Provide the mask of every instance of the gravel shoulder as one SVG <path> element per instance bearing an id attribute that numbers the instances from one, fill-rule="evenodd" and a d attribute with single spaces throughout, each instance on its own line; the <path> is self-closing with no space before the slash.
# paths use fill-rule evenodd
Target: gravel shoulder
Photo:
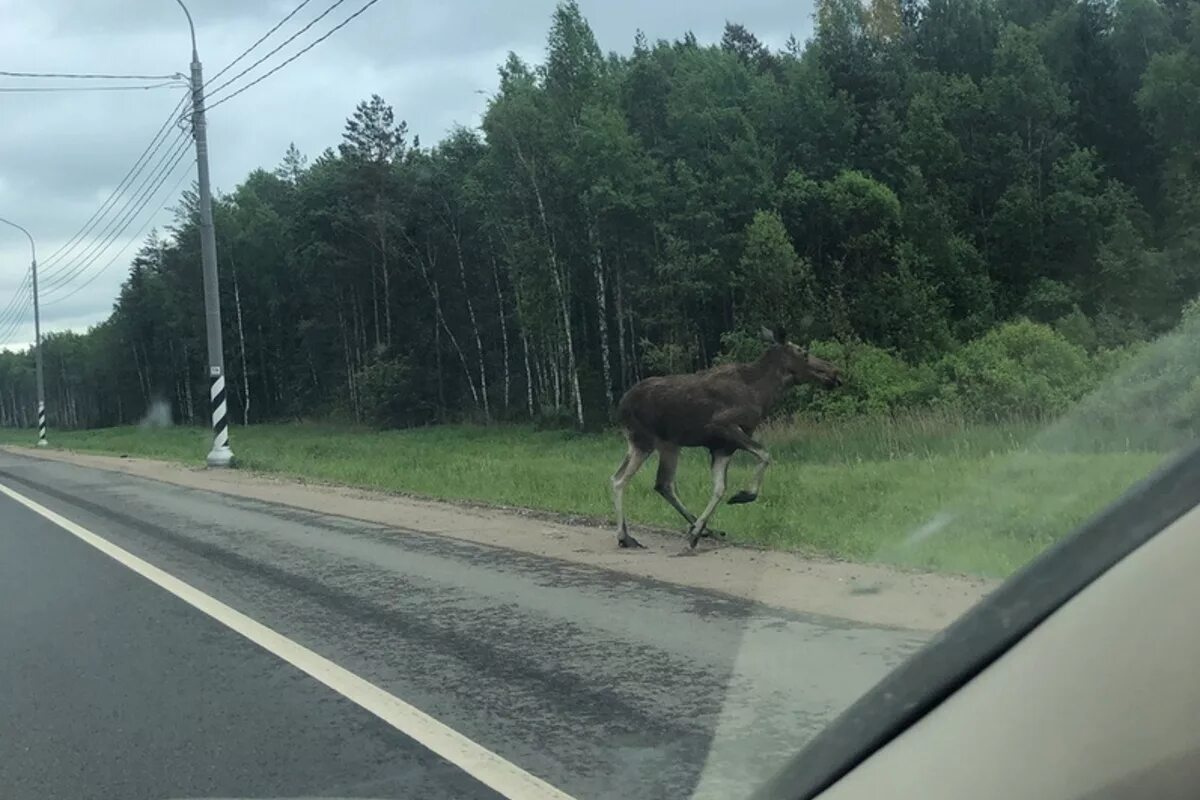
<path id="1" fill-rule="evenodd" d="M 152 460 L 9 446 L 2 449 L 22 455 L 117 472 L 176 485 L 235 496 L 519 551 L 574 565 L 604 569 L 682 586 L 712 591 L 787 610 L 837 618 L 860 623 L 925 631 L 938 631 L 988 594 L 996 582 L 974 577 L 913 572 L 884 566 L 808 558 L 795 554 L 705 543 L 694 557 L 682 557 L 682 537 L 641 531 L 637 535 L 648 549 L 637 551 L 619 550 L 612 529 L 557 521 L 522 510 L 457 505 L 340 486 L 323 485 L 242 470 L 217 471 Z"/>

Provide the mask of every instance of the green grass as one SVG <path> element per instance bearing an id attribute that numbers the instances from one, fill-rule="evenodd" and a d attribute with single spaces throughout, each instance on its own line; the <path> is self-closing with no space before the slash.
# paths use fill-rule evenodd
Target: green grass
<path id="1" fill-rule="evenodd" d="M 1037 424 L 971 425 L 957 418 L 926 415 L 899 420 L 865 419 L 834 423 L 794 422 L 767 428 L 762 436 L 775 457 L 761 499 L 752 505 L 720 507 L 713 523 L 739 542 L 830 556 L 1000 577 L 1015 570 L 1161 463 L 1166 454 L 1083 444 L 1073 450 L 1039 448 Z M 618 434 L 587 435 L 514 426 L 455 426 L 384 432 L 343 426 L 299 424 L 254 426 L 232 430 L 234 448 L 242 467 L 319 481 L 448 499 L 521 507 L 599 519 L 612 518 L 608 479 L 624 453 Z M 160 430 L 116 429 L 53 432 L 53 446 L 74 450 L 124 454 L 199 464 L 208 448 L 208 431 L 186 428 Z M 636 477 L 627 495 L 627 509 L 635 524 L 682 529 L 681 521 L 652 490 L 654 461 Z M 679 472 L 679 491 L 685 503 L 698 511 L 710 492 L 706 454 L 687 451 Z M 749 479 L 753 459 L 739 454 L 730 476 L 732 489 Z M 30 443 L 29 431 L 3 430 L 0 442 Z"/>

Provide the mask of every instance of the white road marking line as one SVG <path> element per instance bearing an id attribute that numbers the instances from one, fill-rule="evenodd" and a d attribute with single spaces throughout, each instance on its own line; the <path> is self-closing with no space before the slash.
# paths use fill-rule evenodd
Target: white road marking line
<path id="1" fill-rule="evenodd" d="M 570 796 L 461 734 L 409 704 L 371 683 L 81 526 L 0 483 L 0 492 L 63 529 L 264 649 L 311 676 L 459 768 L 493 790 L 511 800 L 573 800 Z"/>

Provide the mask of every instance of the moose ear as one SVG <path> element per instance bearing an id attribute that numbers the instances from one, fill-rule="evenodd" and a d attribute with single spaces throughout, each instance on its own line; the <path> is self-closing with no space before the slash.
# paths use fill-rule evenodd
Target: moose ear
<path id="1" fill-rule="evenodd" d="M 776 343 L 776 334 L 765 326 L 760 329 L 760 336 L 766 343 Z"/>

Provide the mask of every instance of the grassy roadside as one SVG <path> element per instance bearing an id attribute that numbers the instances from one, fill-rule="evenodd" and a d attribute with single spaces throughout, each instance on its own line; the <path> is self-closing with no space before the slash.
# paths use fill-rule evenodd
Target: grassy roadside
<path id="1" fill-rule="evenodd" d="M 1164 460 L 1164 454 L 1091 448 L 1076 452 L 1052 452 L 1036 448 L 1036 425 L 970 425 L 954 419 L 925 416 L 902 420 L 856 420 L 834 424 L 790 423 L 763 431 L 775 458 L 762 498 L 754 505 L 720 508 L 714 522 L 738 541 L 769 547 L 941 570 L 1003 576 L 1018 568 L 1081 520 L 1094 513 Z M 500 504 L 605 519 L 612 517 L 608 478 L 624 452 L 616 434 L 596 436 L 512 426 L 481 427 L 459 426 L 382 432 L 340 425 L 256 425 L 232 431 L 239 464 L 254 470 L 332 483 L 417 494 L 434 498 Z M 55 448 L 146 457 L 197 464 L 208 448 L 208 431 L 188 428 L 145 430 L 127 428 L 53 433 Z M 651 490 L 654 466 L 652 461 L 635 480 L 626 504 L 635 523 L 681 529 L 680 520 Z M 697 510 L 709 496 L 707 458 L 702 452 L 688 452 L 679 471 L 680 495 Z M 751 459 L 739 456 L 730 475 L 734 487 L 749 479 Z M 29 431 L 0 430 L 0 443 L 29 444 Z"/>

